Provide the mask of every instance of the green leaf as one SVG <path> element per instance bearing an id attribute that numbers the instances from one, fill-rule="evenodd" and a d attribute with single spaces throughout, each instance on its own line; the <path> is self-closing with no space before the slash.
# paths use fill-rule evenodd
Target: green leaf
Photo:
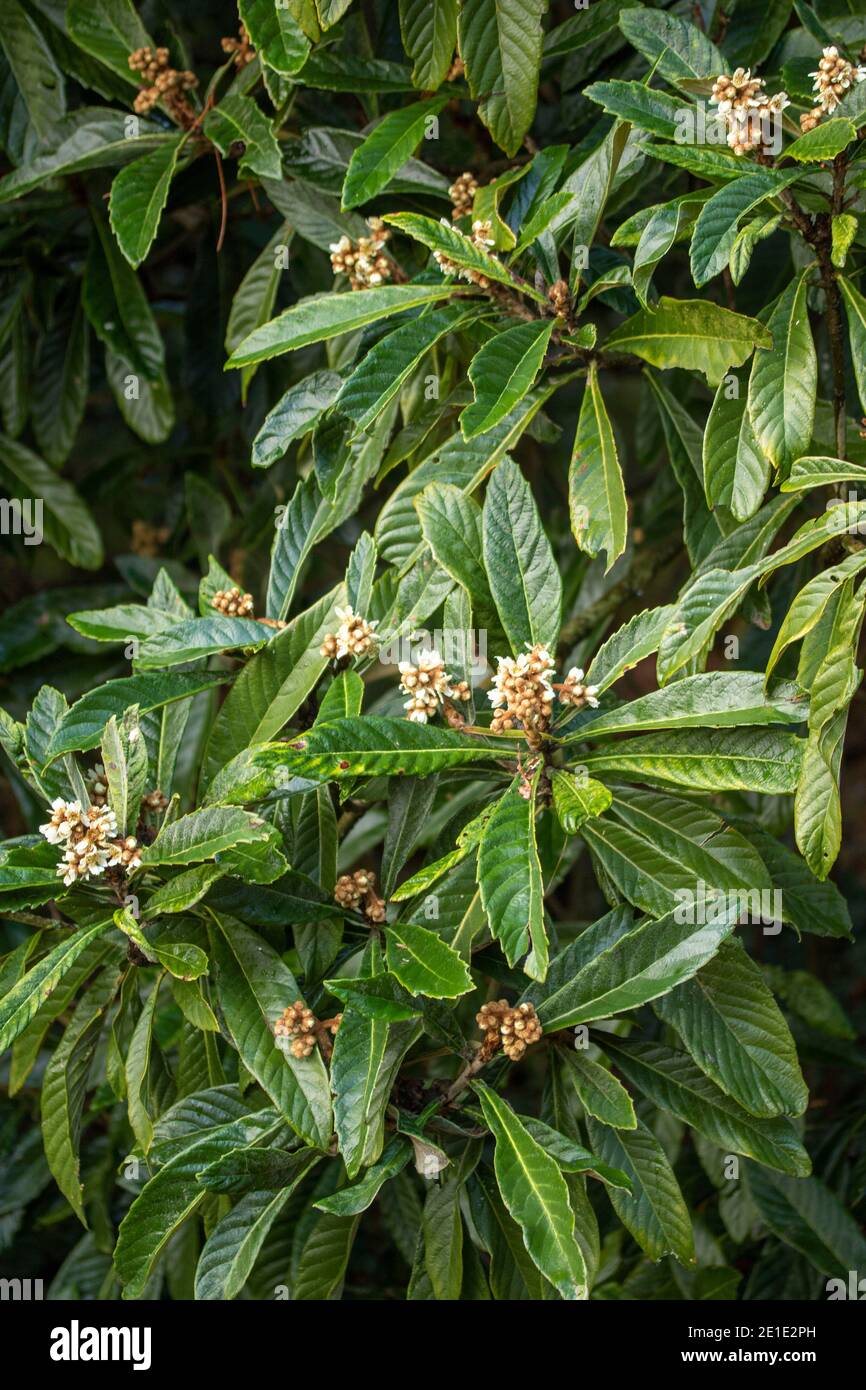
<path id="1" fill-rule="evenodd" d="M 433 252 L 439 252 L 449 261 L 456 265 L 476 272 L 487 279 L 514 288 L 515 284 L 513 276 L 498 258 L 477 246 L 471 238 L 455 228 L 432 218 L 413 213 L 386 214 L 383 220 L 427 247 Z M 541 302 L 541 295 L 521 283 L 521 290 Z M 443 289 L 442 294 L 454 292 L 453 287 Z"/>
<path id="2" fill-rule="evenodd" d="M 789 793 L 796 787 L 804 755 L 805 741 L 777 730 L 743 729 L 704 732 L 698 728 L 644 735 L 584 756 L 582 762 L 589 772 L 618 772 L 629 780 L 645 780 L 710 791 L 745 790 L 776 794 Z"/>
<path id="3" fill-rule="evenodd" d="M 274 1193 L 269 1191 L 254 1191 L 242 1196 L 233 1208 L 225 1214 L 211 1232 L 202 1249 L 195 1275 L 195 1297 L 197 1301 L 219 1300 L 224 1301 L 234 1299 L 246 1283 L 268 1233 L 288 1202 L 293 1190 L 293 1185 Z M 308 1168 L 298 1174 L 294 1186 L 301 1180 Z"/>
<path id="4" fill-rule="evenodd" d="M 669 1111 L 727 1152 L 743 1154 L 769 1166 L 799 1177 L 809 1175 L 811 1164 L 794 1127 L 787 1118 L 756 1119 L 730 1098 L 695 1066 L 690 1057 L 659 1044 L 612 1041 L 606 1037 L 605 1048 L 621 1072 L 656 1104 Z"/>
<path id="5" fill-rule="evenodd" d="M 819 486 L 831 485 L 838 482 L 849 481 L 862 484 L 866 481 L 866 468 L 843 460 L 825 456 L 805 456 L 794 461 L 788 477 L 781 485 L 780 490 L 784 492 L 796 492 Z"/>
<path id="6" fill-rule="evenodd" d="M 439 566 L 464 588 L 471 600 L 480 628 L 496 633 L 499 629 L 499 623 L 483 560 L 482 513 L 477 503 L 456 485 L 445 482 L 432 482 L 413 500 L 423 536 Z"/>
<path id="7" fill-rule="evenodd" d="M 70 564 L 91 570 L 98 569 L 103 561 L 103 548 L 100 534 L 90 510 L 74 487 L 29 449 L 4 435 L 0 435 L 0 481 L 11 496 L 31 505 L 29 536 L 42 538 Z"/>
<path id="8" fill-rule="evenodd" d="M 274 628 L 251 619 L 216 614 L 203 618 L 192 618 L 161 629 L 145 639 L 139 649 L 136 660 L 138 668 L 144 670 L 170 667 L 222 652 L 240 649 L 252 652 L 263 646 L 274 637 Z"/>
<path id="9" fill-rule="evenodd" d="M 773 338 L 772 350 L 757 355 L 753 364 L 748 386 L 748 409 L 755 435 L 761 448 L 776 469 L 788 469 L 793 461 L 808 450 L 813 431 L 817 385 L 817 360 L 807 308 L 807 279 L 809 272 L 805 271 L 789 285 L 776 302 L 767 320 L 767 327 Z"/>
<path id="10" fill-rule="evenodd" d="M 716 1084 L 754 1116 L 801 1115 L 808 1102 L 808 1091 L 801 1073 L 794 1041 L 769 989 L 765 985 L 759 971 L 736 938 L 723 943 L 717 955 L 694 978 L 655 1002 L 655 1012 L 676 1031 L 698 1065 Z"/>
<path id="11" fill-rule="evenodd" d="M 353 419 L 357 435 L 371 426 L 388 403 L 401 389 L 433 346 L 445 336 L 463 326 L 474 316 L 474 312 L 457 303 L 438 310 L 430 310 L 407 322 L 380 340 L 365 356 L 342 387 L 335 402 L 337 411 Z"/>
<path id="12" fill-rule="evenodd" d="M 252 444 L 252 465 L 261 469 L 270 466 L 284 456 L 290 443 L 308 433 L 327 409 L 333 404 L 343 385 L 343 380 L 336 372 L 325 370 L 311 374 L 289 388 L 267 415 Z"/>
<path id="13" fill-rule="evenodd" d="M 708 419 L 703 441 L 703 475 L 706 497 L 710 507 L 722 506 L 728 509 L 738 521 L 745 521 L 755 514 L 763 500 L 770 477 L 770 465 L 756 438 L 747 406 L 746 382 L 743 372 L 731 374 L 720 383 Z"/>
<path id="14" fill-rule="evenodd" d="M 511 1216 L 521 1228 L 526 1249 L 536 1266 L 567 1301 L 579 1300 L 588 1297 L 586 1266 L 574 1233 L 574 1214 L 569 1203 L 568 1188 L 556 1162 L 530 1134 L 521 1120 L 504 1100 L 482 1082 L 476 1080 L 472 1085 L 480 1098 L 484 1117 L 495 1139 L 494 1167 L 501 1196 Z"/>
<path id="15" fill-rule="evenodd" d="M 310 608 L 296 617 L 247 663 L 232 687 L 211 729 L 204 755 L 203 779 L 208 788 L 208 799 L 213 801 L 221 790 L 216 775 L 247 749 L 275 737 L 292 717 L 322 675 L 327 662 L 319 650 L 325 634 L 338 626 L 336 608 L 346 603 L 345 587 L 339 585 Z"/>
<path id="16" fill-rule="evenodd" d="M 264 840 L 269 836 L 270 826 L 260 818 L 237 808 L 213 806 L 194 811 L 164 825 L 152 844 L 142 851 L 142 862 L 149 865 L 168 864 L 183 864 L 210 859 L 219 851 L 232 848 L 239 844 Z"/>
<path id="17" fill-rule="evenodd" d="M 109 205 L 111 226 L 122 252 L 131 265 L 137 268 L 145 259 L 156 236 L 180 152 L 180 136 L 173 141 L 162 146 L 125 167 L 115 178 L 112 184 Z"/>
<path id="18" fill-rule="evenodd" d="M 125 1061 L 125 1073 L 129 1122 L 138 1144 L 146 1156 L 151 1146 L 153 1137 L 153 1126 L 147 1106 L 148 1098 L 147 1094 L 148 1076 L 156 1006 L 159 994 L 159 980 L 156 981 L 140 1013 L 130 1040 Z"/>
<path id="19" fill-rule="evenodd" d="M 3 25 L 0 29 L 0 43 L 5 53 L 6 60 L 26 109 L 28 119 L 39 141 L 50 139 L 57 121 L 65 114 L 66 100 L 63 78 L 44 34 L 34 19 L 17 0 L 9 0 L 4 7 Z"/>
<path id="20" fill-rule="evenodd" d="M 422 1232 L 424 1268 L 433 1298 L 437 1300 L 454 1301 L 459 1300 L 463 1281 L 463 1226 L 459 1203 L 460 1183 L 446 1173 L 439 1181 L 430 1184 L 424 1206 L 422 1220 Z"/>
<path id="21" fill-rule="evenodd" d="M 418 90 L 433 91 L 445 80 L 452 61 L 457 40 L 457 0 L 399 0 L 399 15 L 403 46 L 413 62 L 412 82 Z"/>
<path id="22" fill-rule="evenodd" d="M 470 7 L 461 7 L 459 19 L 459 47 L 472 97 L 478 104 L 478 113 L 497 144 L 511 157 L 515 155 L 534 118 L 543 38 L 541 23 L 545 8 L 542 0 L 478 0 Z"/>
<path id="23" fill-rule="evenodd" d="M 132 706 L 138 706 L 141 715 L 209 689 L 224 682 L 225 675 L 217 673 L 160 673 L 118 678 L 111 680 L 91 691 L 73 704 L 55 732 L 47 749 L 46 762 L 51 762 L 68 752 L 93 748 L 99 745 L 105 725 L 112 715 L 121 716 Z"/>
<path id="24" fill-rule="evenodd" d="M 801 135 L 785 148 L 784 156 L 800 162 L 814 162 L 819 163 L 831 160 L 857 138 L 857 130 L 853 121 L 842 117 L 838 117 L 821 123 L 811 130 Z"/>
<path id="25" fill-rule="evenodd" d="M 695 284 L 699 288 L 724 270 L 728 264 L 736 237 L 739 221 L 768 198 L 774 197 L 801 176 L 800 171 L 777 171 L 765 169 L 757 169 L 719 189 L 702 207 L 693 230 L 690 254 L 692 276 Z"/>
<path id="26" fill-rule="evenodd" d="M 598 816 L 608 809 L 612 801 L 612 793 L 600 782 L 570 774 L 557 768 L 552 774 L 552 784 L 554 805 L 557 817 L 563 829 L 569 834 L 575 834 L 585 821 Z"/>
<path id="27" fill-rule="evenodd" d="M 612 884 L 630 902 L 655 916 L 662 916 L 678 908 L 693 908 L 696 902 L 696 885 L 709 885 L 706 894 L 708 910 L 713 911 L 719 895 L 730 894 L 739 902 L 741 911 L 759 919 L 772 883 L 755 848 L 737 831 L 725 825 L 712 811 L 666 794 L 620 788 L 610 814 L 584 828 L 584 837 Z"/>
<path id="28" fill-rule="evenodd" d="M 547 942 L 544 922 L 543 887 L 535 826 L 537 777 L 533 781 L 529 796 L 519 777 L 496 804 L 483 829 L 478 853 L 478 879 L 482 902 L 491 933 L 501 942 L 508 964 L 512 966 L 529 951 L 524 964 L 524 971 L 535 979 L 543 980 L 547 970 Z"/>
<path id="29" fill-rule="evenodd" d="M 421 1033 L 421 1025 L 416 1016 L 393 1021 L 362 1012 L 359 1006 L 366 998 L 355 990 L 345 992 L 346 1006 L 335 1038 L 331 1066 L 331 1083 L 334 1095 L 334 1125 L 349 1179 L 356 1177 L 362 1166 L 376 1163 L 383 1154 L 385 1115 L 396 1073 L 406 1052 Z M 366 954 L 365 967 L 377 968 L 377 947 Z M 372 988 L 376 988 L 376 975 L 369 977 Z M 326 986 L 334 993 L 334 981 Z M 384 984 L 390 977 L 378 976 Z"/>
<path id="30" fill-rule="evenodd" d="M 83 1115 L 89 1076 L 101 1034 L 105 1010 L 117 983 L 115 972 L 107 971 L 79 1001 L 58 1045 L 54 1048 L 42 1079 L 40 1099 L 42 1133 L 46 1159 L 56 1182 L 82 1224 L 87 1225 L 84 1211 L 79 1152 Z"/>
<path id="31" fill-rule="evenodd" d="M 292 76 L 303 66 L 310 52 L 310 42 L 289 5 L 278 0 L 239 0 L 238 7 L 239 15 L 261 60 L 270 68 L 284 76 Z"/>
<path id="32" fill-rule="evenodd" d="M 124 1299 L 139 1299 L 155 1263 L 173 1234 L 187 1217 L 204 1201 L 208 1190 L 196 1181 L 198 1172 L 225 1154 L 254 1140 L 266 1125 L 273 1125 L 273 1111 L 269 1119 L 247 1114 L 224 1123 L 210 1115 L 205 1129 L 195 1128 L 177 1139 L 179 1145 L 166 1160 L 163 1167 L 148 1181 L 134 1200 L 121 1223 L 114 1255 L 115 1269 L 124 1286 Z M 199 1124 L 209 1106 L 198 1104 Z M 180 1105 L 196 1101 L 197 1097 L 187 1097 Z"/>
<path id="33" fill-rule="evenodd" d="M 217 992 L 227 1028 L 248 1071 L 253 1075 L 293 1130 L 310 1146 L 326 1149 L 331 1135 L 331 1107 L 327 1073 L 318 1049 L 305 1058 L 295 1058 L 286 1038 L 274 1038 L 273 1026 L 289 1003 L 304 999 L 288 967 L 262 937 L 230 918 L 220 917 L 211 938 L 217 969 Z"/>
<path id="34" fill-rule="evenodd" d="M 617 1129 L 634 1130 L 638 1124 L 630 1095 L 607 1067 L 585 1055 L 580 1049 L 567 1049 L 557 1055 L 557 1065 L 573 1087 L 584 1110 L 607 1126 Z"/>
<path id="35" fill-rule="evenodd" d="M 851 350 L 851 355 L 861 408 L 866 414 L 866 299 L 844 276 L 836 276 L 837 282 L 841 290 L 844 302 Z"/>
<path id="36" fill-rule="evenodd" d="M 675 611 L 672 605 L 642 611 L 626 622 L 603 643 L 593 659 L 586 675 L 586 683 L 595 685 L 600 694 L 616 682 L 622 675 L 648 656 L 657 651 L 663 635 L 671 622 Z"/>
<path id="37" fill-rule="evenodd" d="M 474 357 L 468 368 L 468 375 L 473 387 L 475 399 L 461 414 L 460 423 L 463 437 L 468 440 L 493 428 L 524 398 L 533 385 L 542 366 L 554 325 L 553 319 L 520 324 L 492 336 Z"/>
<path id="38" fill-rule="evenodd" d="M 738 915 L 737 908 L 725 902 L 716 913 L 705 914 L 711 919 L 703 923 L 676 920 L 686 915 L 677 909 L 659 919 L 646 919 L 612 941 L 594 957 L 581 962 L 569 977 L 561 980 L 553 991 L 544 993 L 535 1005 L 546 1032 L 607 1017 L 619 1012 L 635 1008 L 658 997 L 694 975 L 716 952 L 720 944 L 734 929 Z"/>
<path id="39" fill-rule="evenodd" d="M 741 366 L 756 348 L 771 348 L 772 337 L 765 327 L 755 319 L 744 316 L 705 300 L 677 300 L 663 296 L 654 310 L 642 309 L 614 330 L 606 340 L 605 347 L 633 353 L 661 369 L 679 367 L 704 372 L 710 385 L 718 385 L 731 366 Z"/>
<path id="40" fill-rule="evenodd" d="M 129 113 L 99 107 L 82 107 L 57 120 L 52 132 L 51 147 L 48 152 L 36 154 L 6 175 L 0 182 L 0 204 L 22 196 L 50 179 L 94 168 L 118 166 L 162 146 L 174 144 L 176 137 L 163 131 L 155 123 L 142 121 L 139 135 L 129 134 Z"/>
<path id="41" fill-rule="evenodd" d="M 408 1139 L 396 1134 L 386 1147 L 379 1160 L 368 1168 L 361 1179 L 330 1196 L 322 1198 L 314 1204 L 316 1209 L 344 1216 L 359 1214 L 368 1208 L 375 1199 L 383 1185 L 401 1171 L 411 1159 L 413 1151 Z"/>
<path id="42" fill-rule="evenodd" d="M 559 630 L 562 598 L 560 576 L 530 488 L 517 464 L 507 457 L 498 464 L 489 481 L 483 511 L 483 541 L 484 559 L 491 590 L 502 625 L 516 654 L 526 645 L 539 643 L 551 650 L 555 648 Z"/>
<path id="43" fill-rule="evenodd" d="M 591 1144 L 607 1162 L 622 1169 L 631 1180 L 632 1193 L 628 1194 L 616 1188 L 608 1188 L 607 1193 L 619 1218 L 645 1252 L 656 1262 L 670 1252 L 685 1264 L 693 1264 L 695 1260 L 694 1240 L 689 1212 L 672 1168 L 660 1143 L 646 1126 L 638 1121 L 638 1128 L 629 1130 L 613 1129 L 590 1116 L 586 1122 Z"/>
<path id="44" fill-rule="evenodd" d="M 230 91 L 206 114 L 203 131 L 224 155 L 229 155 L 240 141 L 244 149 L 239 160 L 239 171 L 254 174 L 262 178 L 281 179 L 282 171 L 279 145 L 268 120 L 255 101 L 246 96 Z"/>
<path id="45" fill-rule="evenodd" d="M 257 329 L 236 348 L 226 364 L 229 369 L 248 366 L 281 354 L 346 333 L 405 310 L 451 296 L 456 291 L 448 285 L 387 285 L 376 288 L 342 294 L 327 292 L 306 297 L 267 324 Z"/>
<path id="46" fill-rule="evenodd" d="M 59 315 L 54 318 L 39 347 L 35 368 L 32 420 L 35 437 L 42 455 L 54 468 L 64 463 L 71 450 L 83 417 L 89 384 L 90 340 L 88 323 L 79 301 L 71 320 Z"/>
<path id="47" fill-rule="evenodd" d="M 120 726 L 116 716 L 111 715 L 101 741 L 101 754 L 108 790 L 109 805 L 115 815 L 121 836 L 132 834 L 138 822 L 141 799 L 145 791 L 148 773 L 148 758 L 146 744 L 140 730 L 137 713 L 133 709 L 124 716 Z"/>
<path id="48" fill-rule="evenodd" d="M 342 192 L 342 208 L 347 209 L 354 208 L 376 197 L 405 164 L 430 129 L 429 122 L 439 114 L 448 99 L 444 94 L 391 111 L 374 128 L 352 155 L 346 174 Z"/>
<path id="49" fill-rule="evenodd" d="M 129 69 L 128 58 L 131 53 L 144 46 L 152 46 L 152 42 L 130 0 L 67 0 L 66 21 L 70 36 L 76 44 L 134 86 L 138 86 L 138 77 Z"/>
<path id="50" fill-rule="evenodd" d="M 569 467 L 569 506 L 572 530 L 580 548 L 593 557 L 605 549 L 608 571 L 625 549 L 627 532 L 627 506 L 623 479 L 614 436 L 598 383 L 597 367 L 594 361 L 590 367 Z"/>
<path id="51" fill-rule="evenodd" d="M 455 998 L 472 989 L 472 980 L 461 957 L 435 933 L 417 925 L 399 922 L 386 928 L 386 959 L 388 969 L 410 993 L 437 998 Z"/>
<path id="52" fill-rule="evenodd" d="M 699 28 L 669 13 L 642 8 L 623 10 L 619 19 L 619 26 L 626 38 L 647 60 L 658 75 L 676 85 L 695 78 L 713 78 L 726 71 L 726 63 L 721 53 Z"/>
<path id="53" fill-rule="evenodd" d="M 794 1178 L 749 1163 L 746 1175 L 749 1193 L 768 1228 L 788 1246 L 800 1252 L 820 1272 L 842 1282 L 842 1293 L 835 1296 L 849 1297 L 850 1270 L 861 1270 L 866 1260 L 866 1243 L 856 1223 L 833 1191 L 818 1177 Z M 827 1285 L 826 1296 L 833 1297 Z"/>
<path id="54" fill-rule="evenodd" d="M 502 749 L 432 725 L 421 725 L 407 720 L 368 715 L 360 718 L 337 719 L 328 724 L 317 726 L 289 743 L 267 745 L 257 751 L 253 764 L 267 771 L 325 781 L 353 779 L 359 776 L 425 776 L 443 769 L 473 762 L 495 759 Z"/>
<path id="55" fill-rule="evenodd" d="M 661 90 L 651 89 L 641 82 L 613 80 L 596 82 L 583 89 L 583 95 L 601 105 L 605 111 L 657 136 L 675 140 L 681 124 L 683 114 L 692 110 L 689 104 Z"/>
<path id="56" fill-rule="evenodd" d="M 620 1187 L 627 1191 L 631 1190 L 630 1178 L 621 1170 L 611 1167 L 582 1146 L 542 1121 L 523 1115 L 521 1120 L 530 1136 L 556 1160 L 561 1170 L 566 1173 L 594 1172 L 600 1179 L 613 1186 Z"/>
<path id="57" fill-rule="evenodd" d="M 78 958 L 113 922 L 110 915 L 96 925 L 75 931 L 57 944 L 0 999 L 0 1052 L 5 1051 L 19 1034 L 26 1028 L 40 1007 L 51 995 L 62 978 L 72 967 Z"/>
<path id="58" fill-rule="evenodd" d="M 789 682 L 770 695 L 766 695 L 762 673 L 713 671 L 687 677 L 662 690 L 654 691 L 608 712 L 598 711 L 591 714 L 573 737 L 582 740 L 616 733 L 668 728 L 719 728 L 746 725 L 771 725 L 803 722 L 808 714 L 808 694 Z"/>

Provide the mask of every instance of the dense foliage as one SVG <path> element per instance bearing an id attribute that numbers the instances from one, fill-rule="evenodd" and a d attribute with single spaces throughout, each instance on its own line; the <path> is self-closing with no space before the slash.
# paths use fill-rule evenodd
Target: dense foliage
<path id="1" fill-rule="evenodd" d="M 864 612 L 866 269 L 866 17 L 856 0 L 705 0 L 668 6 L 601 0 L 580 7 L 534 0 L 184 0 L 4 0 L 0 42 L 0 372 L 3 611 L 0 636 L 6 834 L 0 849 L 0 1048 L 5 1049 L 0 1226 L 5 1274 L 45 1277 L 55 1298 L 329 1299 L 822 1298 L 866 1264 L 859 1222 L 866 1185 L 856 919 L 864 891 L 843 851 L 839 779 Z"/>

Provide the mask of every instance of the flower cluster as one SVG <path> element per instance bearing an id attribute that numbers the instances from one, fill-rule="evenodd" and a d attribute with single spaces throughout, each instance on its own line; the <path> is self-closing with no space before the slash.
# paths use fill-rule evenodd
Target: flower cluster
<path id="1" fill-rule="evenodd" d="M 812 78 L 816 101 L 814 109 L 800 116 L 801 127 L 804 132 L 814 129 L 824 114 L 832 114 L 848 90 L 856 83 L 863 81 L 866 76 L 866 67 L 856 66 L 840 55 L 835 45 L 824 48 L 816 71 L 809 74 Z"/>
<path id="2" fill-rule="evenodd" d="M 400 690 L 410 698 L 403 705 L 407 712 L 406 718 L 413 722 L 426 723 L 448 699 L 457 699 L 464 702 L 470 698 L 471 692 L 466 681 L 457 681 L 446 673 L 443 659 L 436 649 L 423 649 L 416 658 L 416 663 L 399 662 Z"/>
<path id="3" fill-rule="evenodd" d="M 190 125 L 196 116 L 185 95 L 198 86 L 198 78 L 190 70 L 178 71 L 169 66 L 169 49 L 142 47 L 129 55 L 128 64 L 131 70 L 138 73 L 147 85 L 139 92 L 134 101 L 134 110 L 139 114 L 145 114 L 162 101 L 170 115 L 184 126 Z"/>
<path id="4" fill-rule="evenodd" d="M 224 53 L 233 55 L 232 61 L 240 70 L 255 59 L 256 55 L 244 23 L 239 26 L 239 37 L 236 39 L 232 37 L 221 37 L 221 46 Z"/>
<path id="5" fill-rule="evenodd" d="M 156 789 L 145 794 L 142 799 L 142 809 L 159 815 L 167 809 L 169 803 L 169 799 L 160 789 Z"/>
<path id="6" fill-rule="evenodd" d="M 764 78 L 752 77 L 750 69 L 737 68 L 731 76 L 723 74 L 716 77 L 709 102 L 718 107 L 719 114 L 724 118 L 727 129 L 727 143 L 736 155 L 740 155 L 763 148 L 766 135 L 765 123 L 768 118 L 779 115 L 790 103 L 784 90 L 769 96 L 764 89 Z"/>
<path id="7" fill-rule="evenodd" d="M 598 687 L 585 684 L 583 669 L 572 667 L 560 685 L 552 681 L 555 671 L 552 655 L 543 645 L 527 645 L 528 650 L 515 657 L 497 657 L 498 668 L 487 696 L 494 709 L 490 730 L 495 733 L 511 731 L 519 724 L 533 741 L 549 727 L 554 701 L 558 697 L 561 703 L 579 709 L 598 706 Z"/>
<path id="8" fill-rule="evenodd" d="M 214 593 L 210 603 L 213 608 L 227 616 L 252 617 L 254 612 L 254 602 L 252 594 L 244 592 L 235 586 L 227 590 L 220 590 Z"/>
<path id="9" fill-rule="evenodd" d="M 335 901 L 343 908 L 357 910 L 363 905 L 363 912 L 371 922 L 384 922 L 386 913 L 385 900 L 376 894 L 376 875 L 372 870 L 360 869 L 351 874 L 345 874 L 339 877 L 335 885 L 334 894 Z"/>
<path id="10" fill-rule="evenodd" d="M 472 212 L 475 194 L 478 188 L 477 179 L 469 172 L 464 172 L 459 175 L 448 191 L 453 205 L 452 220 L 456 221 Z"/>
<path id="11" fill-rule="evenodd" d="M 342 608 L 336 607 L 335 612 L 340 620 L 340 625 L 336 632 L 325 634 L 319 653 L 330 660 L 364 656 L 369 651 L 376 639 L 375 631 L 377 620 L 370 621 L 355 613 L 351 607 Z"/>
<path id="12" fill-rule="evenodd" d="M 598 707 L 598 688 L 593 685 L 586 685 L 584 671 L 580 668 L 574 667 L 569 670 L 565 679 L 556 689 L 560 702 L 580 709 L 588 706 L 593 709 Z"/>
<path id="13" fill-rule="evenodd" d="M 371 233 L 354 241 L 345 234 L 329 247 L 332 270 L 335 275 L 342 273 L 347 275 L 353 291 L 378 286 L 392 279 L 391 263 L 383 250 L 391 234 L 380 218 L 372 217 L 366 220 Z"/>
<path id="14" fill-rule="evenodd" d="M 487 1056 L 492 1056 L 501 1045 L 503 1052 L 513 1061 L 519 1060 L 529 1046 L 539 1041 L 542 1035 L 542 1027 L 532 1003 L 522 1003 L 512 1008 L 504 998 L 484 1004 L 476 1015 L 476 1023 L 485 1035 L 483 1047 Z"/>
<path id="15" fill-rule="evenodd" d="M 548 727 L 555 694 L 551 681 L 554 674 L 553 660 L 546 648 L 537 644 L 515 657 L 497 657 L 498 668 L 488 698 L 495 711 L 491 724 L 492 733 L 511 730 L 519 722 L 525 731 L 540 732 Z"/>
<path id="16" fill-rule="evenodd" d="M 63 857 L 56 870 L 68 887 L 80 879 L 97 876 L 116 866 L 130 872 L 141 864 L 139 847 L 135 837 L 118 838 L 116 819 L 113 812 L 97 805 L 91 805 L 85 811 L 78 800 L 67 802 L 58 797 L 51 803 L 52 814 L 50 820 L 39 827 L 41 833 L 50 844 L 65 846 Z"/>

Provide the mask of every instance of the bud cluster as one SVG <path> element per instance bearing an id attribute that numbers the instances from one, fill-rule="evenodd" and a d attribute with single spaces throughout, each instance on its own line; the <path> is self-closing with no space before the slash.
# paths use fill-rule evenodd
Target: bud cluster
<path id="1" fill-rule="evenodd" d="M 220 590 L 214 593 L 211 602 L 212 607 L 227 616 L 252 617 L 254 613 L 254 600 L 252 594 L 244 592 L 234 585 L 233 587 L 227 590 Z"/>
<path id="2" fill-rule="evenodd" d="M 170 66 L 169 49 L 142 47 L 129 55 L 128 64 L 131 70 L 139 74 L 145 85 L 135 98 L 134 109 L 138 114 L 145 114 L 160 102 L 164 104 L 168 113 L 182 125 L 189 126 L 195 118 L 195 114 L 186 97 L 187 93 L 198 86 L 198 78 L 190 70 L 178 71 Z"/>
<path id="3" fill-rule="evenodd" d="M 532 1003 L 522 1003 L 512 1008 L 504 998 L 484 1004 L 476 1015 L 476 1023 L 485 1034 L 483 1046 L 486 1056 L 491 1056 L 501 1047 L 506 1056 L 513 1061 L 520 1060 L 529 1046 L 539 1041 L 542 1035 L 542 1027 Z"/>
<path id="4" fill-rule="evenodd" d="M 761 127 L 767 118 L 778 115 L 791 103 L 783 90 L 770 96 L 764 89 L 764 78 L 752 77 L 750 69 L 737 68 L 731 76 L 722 73 L 715 80 L 709 102 L 716 105 L 727 126 L 727 143 L 737 156 L 764 148 L 766 131 Z"/>
<path id="5" fill-rule="evenodd" d="M 377 640 L 375 631 L 377 620 L 370 621 L 359 615 L 350 606 L 345 608 L 336 607 L 335 612 L 341 622 L 336 632 L 326 634 L 320 648 L 320 654 L 328 659 L 337 660 L 349 657 L 360 657 L 366 654 Z"/>
<path id="6" fill-rule="evenodd" d="M 339 877 L 335 885 L 334 894 L 335 901 L 343 908 L 357 910 L 363 905 L 363 912 L 371 922 L 379 923 L 385 920 L 385 900 L 376 894 L 376 875 L 372 870 L 360 869 L 351 874 L 345 874 Z"/>
<path id="7" fill-rule="evenodd" d="M 477 179 L 469 172 L 462 172 L 449 188 L 448 192 L 453 205 L 452 220 L 456 221 L 472 213 L 474 198 L 478 188 Z"/>
<path id="8" fill-rule="evenodd" d="M 78 880 L 100 875 L 110 868 L 119 867 L 128 872 L 141 866 L 140 850 L 135 836 L 118 837 L 115 814 L 101 806 L 91 804 L 85 812 L 78 800 L 67 802 L 57 797 L 51 804 L 52 814 L 49 821 L 39 827 L 40 832 L 50 844 L 65 846 L 63 857 L 57 868 L 57 873 L 68 887 Z"/>
<path id="9" fill-rule="evenodd" d="M 274 1033 L 276 1037 L 292 1037 L 291 1051 L 296 1058 L 301 1059 L 311 1055 L 318 1040 L 324 1047 L 329 1035 L 335 1035 L 343 1016 L 339 1014 L 320 1023 L 311 1010 L 299 999 L 287 1007 L 274 1024 Z"/>
<path id="10" fill-rule="evenodd" d="M 377 286 L 390 281 L 392 277 L 392 265 L 383 250 L 392 233 L 379 218 L 372 217 L 366 220 L 371 233 L 354 241 L 345 234 L 329 247 L 332 270 L 335 275 L 342 273 L 348 276 L 352 290 L 360 290 Z"/>
<path id="11" fill-rule="evenodd" d="M 232 61 L 240 70 L 254 60 L 256 55 L 249 35 L 244 24 L 239 27 L 239 38 L 227 37 L 221 38 L 221 46 L 224 53 L 233 55 Z"/>

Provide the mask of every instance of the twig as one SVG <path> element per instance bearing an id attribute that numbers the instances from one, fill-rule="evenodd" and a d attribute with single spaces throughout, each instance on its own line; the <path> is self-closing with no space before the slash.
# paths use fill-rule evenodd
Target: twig
<path id="1" fill-rule="evenodd" d="M 217 254 L 221 252 L 224 240 L 227 222 L 228 207 L 225 180 L 220 152 L 213 146 L 214 154 L 217 166 L 220 186 L 221 202 L 221 223 L 216 248 Z"/>

